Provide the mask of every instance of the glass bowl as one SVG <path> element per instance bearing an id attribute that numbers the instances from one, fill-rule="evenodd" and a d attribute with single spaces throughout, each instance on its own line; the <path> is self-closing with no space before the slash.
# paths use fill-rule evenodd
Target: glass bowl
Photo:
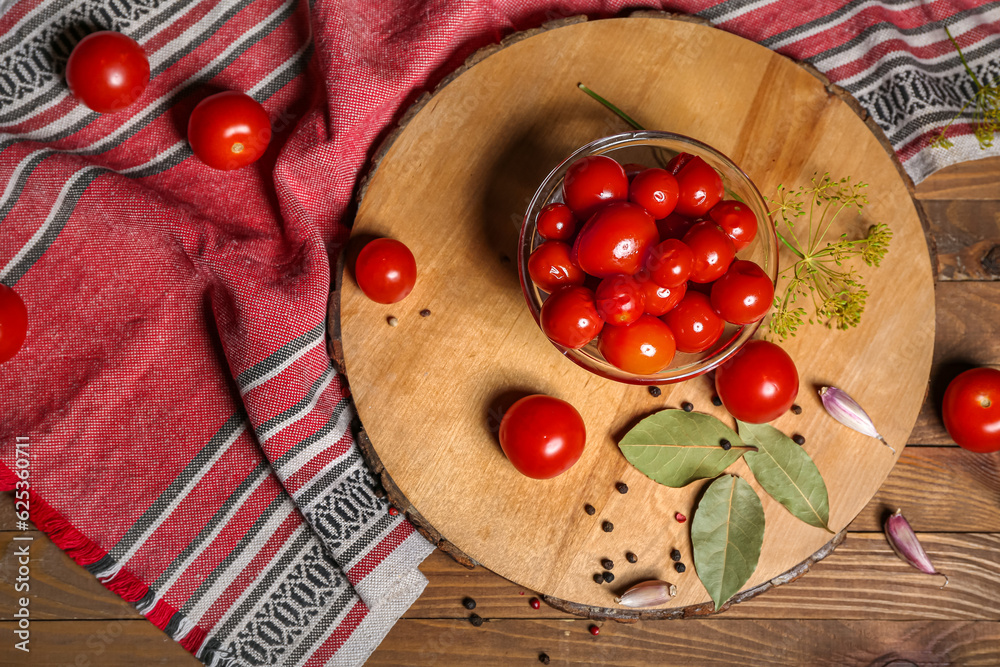
<path id="1" fill-rule="evenodd" d="M 764 199 L 749 177 L 727 157 L 713 148 L 692 138 L 668 132 L 650 131 L 634 131 L 601 138 L 581 147 L 555 167 L 540 185 L 530 203 L 522 225 L 519 239 L 518 272 L 525 299 L 536 323 L 540 323 L 540 312 L 548 293 L 534 285 L 528 271 L 528 260 L 532 251 L 544 240 L 537 233 L 535 222 L 541 209 L 550 203 L 562 201 L 562 183 L 569 166 L 582 157 L 593 155 L 606 155 L 615 159 L 622 165 L 632 163 L 648 166 L 662 166 L 677 153 L 685 152 L 700 156 L 720 174 L 726 191 L 725 199 L 738 199 L 751 208 L 758 221 L 758 232 L 754 241 L 737 253 L 737 258 L 753 261 L 762 267 L 773 283 L 777 277 L 777 238 Z M 598 350 L 596 339 L 580 349 L 569 349 L 549 340 L 565 356 L 582 367 L 602 377 L 629 384 L 650 385 L 674 383 L 696 377 L 715 368 L 738 351 L 756 332 L 762 321 L 740 326 L 729 324 L 714 346 L 702 353 L 677 353 L 668 367 L 654 374 L 638 375 L 624 371 L 607 362 Z"/>

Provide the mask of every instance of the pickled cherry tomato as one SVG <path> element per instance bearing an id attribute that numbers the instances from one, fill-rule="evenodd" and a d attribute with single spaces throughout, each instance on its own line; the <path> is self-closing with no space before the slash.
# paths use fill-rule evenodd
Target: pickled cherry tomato
<path id="1" fill-rule="evenodd" d="M 607 205 L 590 218 L 580 231 L 574 243 L 573 252 L 577 265 L 588 274 L 602 278 L 618 274 L 634 275 L 640 268 L 647 252 L 659 239 L 655 221 L 641 206 L 626 201 Z"/>
<path id="2" fill-rule="evenodd" d="M 721 277 L 727 270 L 735 255 L 735 248 L 733 242 L 714 221 L 704 221 L 694 224 L 682 240 L 692 251 L 694 255 L 694 260 L 689 280 L 696 283 L 709 283 Z"/>
<path id="3" fill-rule="evenodd" d="M 528 262 L 529 275 L 534 283 L 540 288 L 548 292 L 552 292 L 561 287 L 571 285 L 582 285 L 586 277 L 583 271 L 570 260 L 570 245 L 559 241 L 548 241 L 538 246 L 529 257 Z"/>
<path id="4" fill-rule="evenodd" d="M 744 260 L 736 260 L 730 266 L 727 272 L 712 285 L 710 298 L 713 308 L 724 320 L 736 324 L 749 324 L 762 318 L 770 309 L 774 296 L 774 286 L 771 280 L 760 266 L 753 262 Z"/>
<path id="5" fill-rule="evenodd" d="M 694 261 L 694 255 L 691 249 L 681 241 L 674 239 L 668 239 L 656 245 L 649 251 L 646 261 L 646 267 L 650 272 L 653 281 L 662 287 L 675 287 L 686 283 L 690 277 Z"/>
<path id="6" fill-rule="evenodd" d="M 718 173 L 700 157 L 681 152 L 668 163 L 667 170 L 674 175 L 677 180 L 679 189 L 677 204 L 675 210 L 679 214 L 690 217 L 698 217 L 704 215 L 723 198 L 725 190 L 722 180 Z"/>
<path id="7" fill-rule="evenodd" d="M 665 368 L 673 359 L 676 349 L 673 333 L 663 321 L 650 315 L 644 315 L 628 326 L 605 326 L 598 341 L 598 349 L 608 362 L 626 372 L 641 375 L 653 374 Z"/>
<path id="8" fill-rule="evenodd" d="M 645 297 L 643 290 L 633 277 L 621 274 L 602 279 L 595 292 L 596 307 L 599 315 L 606 323 L 618 326 L 628 325 L 637 320 L 644 313 Z"/>
<path id="9" fill-rule="evenodd" d="M 712 307 L 709 297 L 699 291 L 689 291 L 675 308 L 662 318 L 674 334 L 677 350 L 684 352 L 702 352 L 708 349 L 718 341 L 725 327 L 725 323 Z"/>
<path id="10" fill-rule="evenodd" d="M 661 240 L 672 239 L 682 239 L 683 237 L 695 223 L 695 221 L 675 213 L 672 213 L 666 217 L 657 221 L 657 227 Z"/>
<path id="11" fill-rule="evenodd" d="M 716 222 L 733 241 L 737 252 L 751 243 L 757 234 L 758 224 L 756 216 L 749 207 L 741 202 L 730 200 L 722 200 L 709 211 L 709 217 Z"/>
<path id="12" fill-rule="evenodd" d="M 538 215 L 536 222 L 536 228 L 539 235 L 546 240 L 568 241 L 572 239 L 576 231 L 577 222 L 568 206 L 560 202 L 554 202 L 544 207 Z"/>
<path id="13" fill-rule="evenodd" d="M 597 312 L 593 291 L 581 286 L 570 286 L 559 289 L 547 298 L 541 309 L 540 322 L 543 332 L 554 342 L 567 348 L 576 349 L 582 348 L 599 334 L 604 325 Z"/>
<path id="14" fill-rule="evenodd" d="M 678 200 L 678 183 L 676 178 L 664 169 L 650 168 L 642 171 L 635 176 L 629 187 L 629 200 L 645 208 L 656 220 L 667 217 L 674 209 Z"/>
<path id="15" fill-rule="evenodd" d="M 644 293 L 645 313 L 651 315 L 659 317 L 671 311 L 681 300 L 687 292 L 687 283 L 672 288 L 661 287 L 651 280 L 640 283 Z"/>
<path id="16" fill-rule="evenodd" d="M 568 168 L 563 183 L 563 198 L 566 204 L 579 219 L 586 220 L 604 205 L 614 202 L 628 200 L 628 179 L 621 165 L 612 158 L 600 155 L 593 155 L 580 158 Z"/>

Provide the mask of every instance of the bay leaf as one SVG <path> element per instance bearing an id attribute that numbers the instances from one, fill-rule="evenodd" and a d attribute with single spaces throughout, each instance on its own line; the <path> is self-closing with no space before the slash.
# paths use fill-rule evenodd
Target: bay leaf
<path id="1" fill-rule="evenodd" d="M 759 559 L 765 530 L 765 515 L 760 499 L 748 482 L 734 475 L 724 475 L 711 482 L 700 500 L 692 518 L 691 531 L 694 564 L 699 578 L 711 596 L 717 610 L 747 582 L 755 570 Z"/>
<path id="2" fill-rule="evenodd" d="M 655 481 L 670 487 L 682 487 L 696 480 L 715 477 L 752 448 L 745 446 L 737 433 L 713 416 L 668 408 L 642 420 L 621 439 L 618 446 L 628 461 L 640 471 Z M 722 440 L 728 440 L 732 446 L 727 452 L 720 444 Z"/>
<path id="3" fill-rule="evenodd" d="M 829 499 L 826 485 L 816 465 L 804 449 L 779 430 L 767 424 L 750 424 L 737 421 L 740 434 L 746 443 L 756 445 L 757 451 L 747 453 L 745 459 L 757 481 L 765 491 L 787 508 L 794 516 L 809 524 L 829 531 Z"/>

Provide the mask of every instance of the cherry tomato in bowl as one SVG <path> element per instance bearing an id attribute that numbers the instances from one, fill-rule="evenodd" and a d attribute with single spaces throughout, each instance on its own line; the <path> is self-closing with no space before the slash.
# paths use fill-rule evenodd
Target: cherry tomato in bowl
<path id="1" fill-rule="evenodd" d="M 760 320 L 770 310 L 774 296 L 774 284 L 760 266 L 747 260 L 736 260 L 730 266 L 726 273 L 712 284 L 710 295 L 712 307 L 725 320 L 734 324 L 748 324 Z"/>
<path id="2" fill-rule="evenodd" d="M 360 289 L 370 299 L 381 304 L 391 304 L 402 300 L 410 293 L 415 285 L 417 270 L 413 254 L 405 244 L 393 239 L 381 238 L 368 242 L 358 255 L 355 265 L 355 276 Z"/>
<path id="3" fill-rule="evenodd" d="M 577 410 L 568 402 L 546 395 L 536 394 L 519 399 L 505 413 L 500 423 L 499 438 L 502 449 L 511 463 L 521 474 L 536 479 L 550 479 L 563 473 L 575 464 L 583 453 L 586 442 L 586 430 L 584 421 Z"/>
<path id="4" fill-rule="evenodd" d="M 612 158 L 599 155 L 583 157 L 571 165 L 565 175 L 562 189 L 565 203 L 578 218 L 585 221 L 599 209 L 609 203 L 626 200 L 628 196 L 629 181 L 622 166 Z"/>
<path id="5" fill-rule="evenodd" d="M 224 91 L 205 98 L 193 110 L 189 119 L 187 133 L 189 143 L 195 155 L 208 166 L 220 170 L 233 170 L 249 165 L 261 157 L 267 148 L 271 137 L 270 118 L 261 104 L 248 95 L 235 91 Z"/>
<path id="6" fill-rule="evenodd" d="M 945 428 L 956 444 L 969 451 L 984 453 L 1000 451 L 1000 370 L 985 367 L 966 370 L 950 382 L 945 392 L 942 409 Z"/>
<path id="7" fill-rule="evenodd" d="M 28 325 L 27 310 L 22 298 L 12 289 L 4 284 L 0 283 L 0 363 L 6 362 L 15 356 L 22 346 L 26 338 Z"/>
<path id="8" fill-rule="evenodd" d="M 99 31 L 85 36 L 74 48 L 67 59 L 65 73 L 68 87 L 75 98 L 92 110 L 101 113 L 110 113 L 122 110 L 136 101 L 144 93 L 150 78 L 150 66 L 144 50 L 133 38 L 114 31 Z"/>

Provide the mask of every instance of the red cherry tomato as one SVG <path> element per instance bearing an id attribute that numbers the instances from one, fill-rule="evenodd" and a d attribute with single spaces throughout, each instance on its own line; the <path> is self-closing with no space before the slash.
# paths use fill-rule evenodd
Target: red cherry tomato
<path id="1" fill-rule="evenodd" d="M 651 280 L 640 283 L 643 289 L 645 298 L 645 313 L 658 317 L 667 314 L 682 300 L 687 290 L 687 284 L 669 288 L 661 287 Z"/>
<path id="2" fill-rule="evenodd" d="M 682 239 L 683 237 L 695 223 L 695 220 L 690 219 L 676 213 L 672 213 L 665 218 L 657 221 L 657 225 L 658 231 L 662 240 L 671 239 Z"/>
<path id="3" fill-rule="evenodd" d="M 596 305 L 598 314 L 606 323 L 621 326 L 630 324 L 639 318 L 644 312 L 645 298 L 643 290 L 633 277 L 620 274 L 603 279 L 597 288 L 595 294 Z"/>
<path id="4" fill-rule="evenodd" d="M 716 343 L 724 331 L 725 323 L 714 310 L 708 297 L 698 291 L 688 291 L 683 298 L 663 319 L 673 332 L 678 350 L 684 352 L 703 352 Z"/>
<path id="5" fill-rule="evenodd" d="M 26 338 L 28 324 L 26 307 L 20 296 L 12 289 L 4 284 L 0 283 L 0 364 L 14 357 L 22 346 Z"/>
<path id="6" fill-rule="evenodd" d="M 548 297 L 543 304 L 540 316 L 541 328 L 548 338 L 561 346 L 572 349 L 582 348 L 599 334 L 604 324 L 597 311 L 593 292 L 585 287 L 579 286 L 571 286 L 559 289 Z"/>
<path id="7" fill-rule="evenodd" d="M 538 246 L 529 257 L 528 264 L 529 275 L 535 284 L 540 288 L 548 292 L 552 292 L 561 287 L 569 285 L 582 285 L 586 277 L 583 271 L 570 261 L 570 245 L 557 241 L 548 241 Z"/>
<path id="8" fill-rule="evenodd" d="M 676 177 L 679 190 L 678 199 L 675 211 L 683 216 L 694 217 L 703 216 L 723 198 L 725 192 L 723 183 L 718 173 L 700 157 L 681 152 L 668 163 L 667 170 Z"/>
<path id="9" fill-rule="evenodd" d="M 674 239 L 667 239 L 654 246 L 647 255 L 646 265 L 654 282 L 663 287 L 674 287 L 687 283 L 693 267 L 694 257 L 692 250 L 680 240 Z"/>
<path id="10" fill-rule="evenodd" d="M 1000 451 L 1000 370 L 989 368 L 975 368 L 962 373 L 950 382 L 945 392 L 943 403 L 943 418 L 946 429 L 956 444 L 970 451 L 984 453 Z"/>
<path id="11" fill-rule="evenodd" d="M 578 266 L 588 274 L 602 278 L 618 274 L 634 275 L 638 271 L 650 247 L 659 241 L 655 221 L 643 208 L 633 203 L 621 202 L 607 205 L 595 214 L 583 227 L 575 240 L 573 250 Z"/>
<path id="12" fill-rule="evenodd" d="M 416 265 L 413 255 L 406 245 L 394 239 L 383 238 L 370 241 L 359 253 L 355 266 L 355 276 L 358 284 L 364 294 L 373 301 L 385 304 L 395 303 L 406 297 L 414 287 L 416 279 Z"/>
<path id="13" fill-rule="evenodd" d="M 500 425 L 499 436 L 501 447 L 515 469 L 526 476 L 536 479 L 549 479 L 563 473 L 578 461 L 582 454 L 586 443 L 586 429 L 582 418 L 576 409 L 565 401 L 545 395 L 537 394 L 518 399 L 505 413 Z"/>
<path id="14" fill-rule="evenodd" d="M 709 217 L 716 222 L 729 237 L 733 240 L 736 251 L 741 250 L 751 243 L 756 236 L 758 227 L 757 218 L 751 209 L 741 202 L 730 200 L 723 200 L 714 206 L 709 212 Z"/>
<path id="15" fill-rule="evenodd" d="M 705 221 L 694 224 L 682 240 L 692 251 L 695 256 L 689 280 L 696 283 L 709 283 L 718 279 L 725 273 L 735 256 L 735 249 L 732 241 L 714 221 Z"/>
<path id="16" fill-rule="evenodd" d="M 271 127 L 268 114 L 258 102 L 246 94 L 234 91 L 225 91 L 205 98 L 192 111 L 188 125 L 188 140 L 195 155 L 205 164 L 218 170 L 230 170 L 240 168 L 253 163 L 265 152 L 271 137 Z"/>
<path id="17" fill-rule="evenodd" d="M 598 155 L 582 157 L 570 166 L 565 176 L 563 184 L 563 200 L 579 219 L 586 220 L 605 204 L 618 201 L 625 201 L 628 196 L 628 179 L 621 165 L 610 157 Z"/>
<path id="18" fill-rule="evenodd" d="M 608 362 L 620 369 L 638 375 L 650 375 L 663 369 L 672 361 L 676 349 L 674 337 L 669 327 L 657 318 L 650 315 L 644 315 L 628 326 L 605 326 L 598 340 L 598 349 Z"/>
<path id="19" fill-rule="evenodd" d="M 736 324 L 749 324 L 762 318 L 770 309 L 774 296 L 774 285 L 762 268 L 753 262 L 745 260 L 734 260 L 724 275 L 711 286 L 711 305 L 724 320 Z"/>
<path id="20" fill-rule="evenodd" d="M 798 392 L 799 378 L 794 362 L 786 352 L 775 344 L 761 340 L 750 340 L 731 358 L 716 369 L 716 392 L 732 416 L 747 423 L 765 423 L 775 419 L 787 411 L 793 404 Z"/>
<path id="21" fill-rule="evenodd" d="M 75 46 L 66 63 L 66 80 L 72 95 L 93 111 L 104 113 L 119 111 L 135 102 L 144 92 L 150 77 L 150 66 L 144 51 L 135 40 L 123 34 L 112 31 L 99 31 L 86 36 Z"/>
<path id="22" fill-rule="evenodd" d="M 677 179 L 671 174 L 665 170 L 657 168 L 650 168 L 644 170 L 636 175 L 629 186 L 629 200 L 643 207 L 656 219 L 662 219 L 669 215 L 675 208 L 678 198 L 678 186 Z"/>
<path id="23" fill-rule="evenodd" d="M 569 241 L 573 238 L 577 227 L 577 221 L 568 206 L 560 202 L 554 202 L 544 207 L 537 216 L 536 228 L 540 236 L 547 240 Z"/>

